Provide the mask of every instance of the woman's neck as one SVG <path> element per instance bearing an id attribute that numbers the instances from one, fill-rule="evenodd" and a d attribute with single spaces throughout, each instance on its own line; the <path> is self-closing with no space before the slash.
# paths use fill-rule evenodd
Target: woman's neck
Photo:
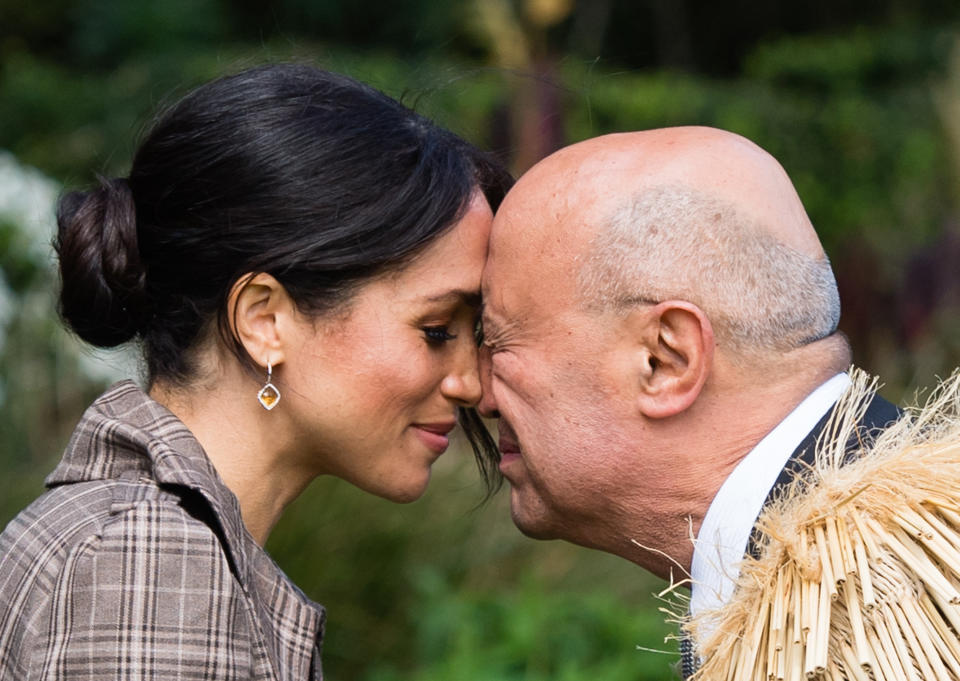
<path id="1" fill-rule="evenodd" d="M 167 408 L 184 423 L 201 445 L 224 483 L 238 499 L 245 526 L 257 543 L 263 546 L 285 507 L 299 495 L 316 475 L 293 463 L 297 459 L 289 454 L 287 428 L 281 410 L 266 412 L 256 400 L 257 386 L 253 387 L 248 376 L 235 376 L 198 389 L 176 388 L 159 382 L 149 390 L 150 397 Z"/>

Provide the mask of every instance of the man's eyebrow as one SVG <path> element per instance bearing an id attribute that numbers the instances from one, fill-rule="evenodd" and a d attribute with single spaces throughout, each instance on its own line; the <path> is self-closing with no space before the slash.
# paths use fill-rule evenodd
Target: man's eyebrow
<path id="1" fill-rule="evenodd" d="M 481 295 L 477 290 L 453 289 L 443 292 L 426 296 L 424 298 L 427 302 L 436 303 L 461 303 L 467 306 L 480 309 L 482 300 Z"/>

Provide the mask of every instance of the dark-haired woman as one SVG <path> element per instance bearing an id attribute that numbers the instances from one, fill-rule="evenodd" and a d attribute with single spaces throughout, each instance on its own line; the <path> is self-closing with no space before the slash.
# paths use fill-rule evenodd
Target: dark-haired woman
<path id="1" fill-rule="evenodd" d="M 128 179 L 104 180 L 95 190 L 68 194 L 60 201 L 57 244 L 62 282 L 60 315 L 81 338 L 104 348 L 135 340 L 143 350 L 148 390 L 126 381 L 114 386 L 86 411 L 43 495 L 16 517 L 0 537 L 0 678 L 320 679 L 319 651 L 325 614 L 289 581 L 261 548 L 283 508 L 317 475 L 335 475 L 388 500 L 409 501 L 421 495 L 461 411 L 482 470 L 489 472 L 489 439 L 468 410 L 480 397 L 474 338 L 480 280 L 492 214 L 511 179 L 485 155 L 389 98 L 353 80 L 303 65 L 272 65 L 203 85 L 161 116 L 138 150 Z"/>

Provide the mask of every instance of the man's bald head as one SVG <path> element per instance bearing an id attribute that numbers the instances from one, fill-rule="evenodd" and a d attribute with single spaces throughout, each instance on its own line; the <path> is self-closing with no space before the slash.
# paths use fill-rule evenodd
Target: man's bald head
<path id="1" fill-rule="evenodd" d="M 823 252 L 816 234 L 787 174 L 776 160 L 753 142 L 733 133 L 706 127 L 677 127 L 636 132 L 611 134 L 587 140 L 564 148 L 541 161 L 520 179 L 515 195 L 527 192 L 538 195 L 541 200 L 566 194 L 566 208 L 578 208 L 581 213 L 608 212 L 627 198 L 654 187 L 683 186 L 695 189 L 703 195 L 737 207 L 747 220 L 766 230 L 780 242 L 812 257 L 821 257 Z"/>
<path id="2" fill-rule="evenodd" d="M 795 189 L 780 164 L 760 147 L 737 135 L 712 128 L 682 127 L 603 136 L 567 147 L 545 159 L 523 176 L 500 210 L 519 219 L 509 222 L 531 228 L 523 241 L 540 252 L 551 250 L 550 243 L 563 245 L 557 256 L 569 265 L 566 275 L 578 284 L 578 293 L 587 306 L 599 309 L 627 308 L 636 303 L 682 298 L 701 307 L 713 323 L 720 346 L 732 349 L 734 361 L 746 350 L 786 351 L 834 333 L 839 316 L 839 299 L 830 266 Z M 521 219 L 524 212 L 540 214 L 540 219 Z"/>

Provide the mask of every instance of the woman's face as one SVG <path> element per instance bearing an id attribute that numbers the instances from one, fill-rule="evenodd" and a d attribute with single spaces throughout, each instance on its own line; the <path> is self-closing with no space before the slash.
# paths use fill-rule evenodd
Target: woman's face
<path id="1" fill-rule="evenodd" d="M 277 375 L 284 400 L 279 406 L 293 422 L 294 441 L 303 464 L 318 474 L 334 474 L 367 491 L 395 501 L 409 501 L 421 496 L 429 480 L 431 464 L 447 449 L 448 435 L 456 423 L 456 407 L 475 405 L 481 397 L 474 330 L 478 312 L 481 275 L 493 213 L 484 198 L 478 193 L 460 222 L 440 236 L 404 269 L 373 280 L 354 295 L 343 315 L 317 321 L 302 319 L 298 336 Z"/>

